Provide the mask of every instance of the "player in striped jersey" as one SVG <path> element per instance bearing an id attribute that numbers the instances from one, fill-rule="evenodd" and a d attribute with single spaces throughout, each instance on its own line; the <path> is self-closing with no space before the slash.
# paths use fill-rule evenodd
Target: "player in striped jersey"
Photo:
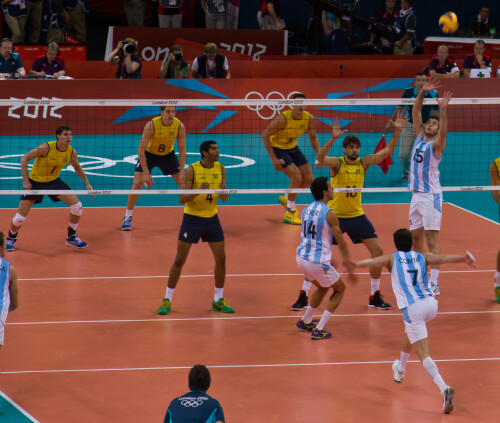
<path id="1" fill-rule="evenodd" d="M 307 279 L 313 283 L 317 288 L 312 295 L 304 316 L 295 326 L 300 330 L 312 332 L 311 338 L 316 340 L 325 339 L 332 337 L 332 333 L 325 331 L 324 326 L 340 303 L 345 290 L 345 285 L 336 269 L 331 264 L 332 244 L 333 236 L 337 240 L 342 256 L 344 264 L 352 278 L 352 267 L 353 263 L 350 259 L 348 248 L 340 229 L 337 215 L 326 205 L 333 197 L 333 190 L 326 177 L 318 177 L 312 183 L 310 189 L 314 197 L 315 202 L 306 207 L 302 213 L 302 228 L 301 243 L 297 250 L 296 260 L 299 268 Z M 313 315 L 330 288 L 334 289 L 320 321 L 317 326 L 312 320 Z"/>
<path id="2" fill-rule="evenodd" d="M 409 225 L 412 232 L 414 249 L 423 253 L 425 239 L 430 252 L 436 254 L 441 253 L 438 237 L 441 225 L 442 213 L 442 190 L 439 179 L 439 165 L 446 145 L 447 123 L 446 108 L 452 96 L 452 92 L 445 92 L 442 99 L 436 98 L 439 108 L 439 117 L 430 115 L 424 125 L 421 114 L 425 92 L 439 88 L 439 82 L 431 81 L 423 85 L 416 98 L 412 112 L 414 129 L 417 136 L 412 150 L 408 188 L 413 191 L 409 214 Z M 440 290 L 438 282 L 439 265 L 432 265 L 430 281 L 434 293 L 439 296 Z"/>
<path id="3" fill-rule="evenodd" d="M 398 306 L 402 311 L 406 333 L 403 337 L 400 359 L 393 362 L 393 375 L 395 383 L 402 383 L 405 374 L 406 366 L 412 348 L 416 351 L 426 371 L 439 388 L 443 397 L 443 412 L 447 414 L 454 410 L 453 400 L 455 392 L 453 388 L 445 384 L 435 363 L 430 356 L 426 323 L 433 319 L 437 313 L 438 304 L 434 297 L 429 281 L 427 271 L 427 265 L 432 264 L 453 263 L 464 262 L 471 266 L 475 267 L 475 260 L 468 251 L 463 255 L 441 255 L 412 251 L 412 233 L 407 229 L 399 229 L 393 235 L 397 252 L 379 257 L 360 261 L 356 263 L 356 267 L 385 266 L 391 274 L 392 287 L 396 297 Z"/>
<path id="4" fill-rule="evenodd" d="M 8 262 L 3 258 L 5 254 L 5 235 L 0 231 L 0 351 L 4 343 L 4 328 L 8 312 L 15 310 L 18 306 L 18 297 L 17 274 L 16 269 Z"/>

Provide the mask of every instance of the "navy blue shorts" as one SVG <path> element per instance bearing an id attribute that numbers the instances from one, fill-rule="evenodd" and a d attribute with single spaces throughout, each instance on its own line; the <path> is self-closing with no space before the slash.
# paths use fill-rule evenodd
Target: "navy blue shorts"
<path id="1" fill-rule="evenodd" d="M 201 238 L 203 242 L 219 242 L 224 241 L 224 234 L 217 214 L 209 218 L 191 215 L 184 213 L 183 219 L 179 233 L 178 240 L 194 244 L 197 244 L 200 238 Z"/>
<path id="2" fill-rule="evenodd" d="M 171 175 L 179 173 L 179 162 L 174 150 L 171 151 L 171 152 L 165 155 L 158 155 L 145 151 L 145 154 L 148 168 L 151 173 L 155 166 L 159 168 L 163 175 Z M 143 172 L 142 167 L 138 159 L 135 169 L 135 172 Z"/>
<path id="3" fill-rule="evenodd" d="M 34 190 L 72 190 L 65 182 L 58 178 L 53 181 L 47 182 L 38 182 L 33 180 L 29 178 L 30 183 L 31 182 L 33 191 Z M 20 200 L 35 200 L 34 204 L 41 203 L 43 199 L 44 195 L 22 195 Z M 58 197 L 58 195 L 65 195 L 63 194 L 59 194 L 57 195 L 49 195 L 49 198 L 54 202 L 61 201 Z"/>
<path id="4" fill-rule="evenodd" d="M 351 218 L 339 218 L 339 225 L 342 233 L 347 233 L 354 245 L 355 244 L 361 243 L 363 239 L 377 238 L 377 234 L 372 224 L 367 217 L 363 213 L 363 215 Z M 334 237 L 333 244 L 338 245 Z"/>
<path id="5" fill-rule="evenodd" d="M 291 149 L 281 149 L 273 146 L 273 150 L 277 158 L 283 160 L 285 164 L 282 164 L 282 167 L 285 168 L 293 163 L 298 167 L 308 163 L 306 158 L 298 147 Z"/>

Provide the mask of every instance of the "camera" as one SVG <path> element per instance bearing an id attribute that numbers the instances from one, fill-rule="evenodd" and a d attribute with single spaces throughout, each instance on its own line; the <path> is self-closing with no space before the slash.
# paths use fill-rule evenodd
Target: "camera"
<path id="1" fill-rule="evenodd" d="M 123 50 L 126 54 L 130 54 L 131 56 L 135 51 L 135 45 L 127 41 L 122 41 L 123 46 Z"/>
<path id="2" fill-rule="evenodd" d="M 174 57 L 176 61 L 181 61 L 183 57 L 184 56 L 180 53 L 176 53 L 175 52 Z"/>

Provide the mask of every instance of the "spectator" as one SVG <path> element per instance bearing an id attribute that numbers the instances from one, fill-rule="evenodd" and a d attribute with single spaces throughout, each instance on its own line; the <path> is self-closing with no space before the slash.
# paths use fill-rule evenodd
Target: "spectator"
<path id="1" fill-rule="evenodd" d="M 399 15 L 399 11 L 395 9 L 396 0 L 385 0 L 385 9 L 378 9 L 373 23 L 390 26 L 394 26 Z M 378 50 L 384 54 L 391 54 L 393 50 L 395 37 L 394 34 L 390 34 L 388 38 L 383 37 L 371 31 L 370 36 L 370 40 L 365 44 L 369 46 L 373 46 L 374 51 Z"/>
<path id="2" fill-rule="evenodd" d="M 29 35 L 29 42 L 35 44 L 39 42 L 40 36 L 41 25 L 42 17 L 42 0 L 26 0 L 27 14 L 27 24 L 30 30 Z"/>
<path id="3" fill-rule="evenodd" d="M 207 29 L 224 29 L 225 27 L 226 14 L 228 2 L 228 0 L 201 0 L 202 7 L 205 13 L 205 20 Z"/>
<path id="4" fill-rule="evenodd" d="M 471 69 L 482 69 L 486 71 L 491 75 L 492 65 L 492 58 L 488 54 L 484 53 L 485 49 L 485 44 L 483 40 L 477 40 L 474 45 L 474 53 L 467 54 L 464 61 L 463 70 L 463 75 L 467 78 L 471 77 Z"/>
<path id="5" fill-rule="evenodd" d="M 142 77 L 141 73 L 142 63 L 140 57 L 137 55 L 138 49 L 136 41 L 132 38 L 126 38 L 125 40 L 119 41 L 115 50 L 109 54 L 105 61 L 112 66 L 118 65 L 117 71 L 115 75 L 116 79 L 141 79 Z"/>
<path id="6" fill-rule="evenodd" d="M 413 11 L 413 0 L 401 0 L 401 8 L 400 15 L 397 17 L 395 25 L 396 31 L 393 54 L 398 55 L 412 55 L 415 48 L 416 17 Z"/>
<path id="7" fill-rule="evenodd" d="M 21 59 L 19 54 L 13 52 L 14 48 L 12 41 L 8 38 L 5 38 L 0 41 L 0 78 L 7 78 L 11 77 L 15 72 L 19 73 L 19 76 L 25 76 L 25 70 Z"/>
<path id="8" fill-rule="evenodd" d="M 38 57 L 33 63 L 30 72 L 31 75 L 40 76 L 49 76 L 58 77 L 65 76 L 65 66 L 64 59 L 61 57 L 59 47 L 56 43 L 49 43 L 46 49 L 46 54 Z"/>
<path id="9" fill-rule="evenodd" d="M 469 27 L 473 38 L 491 38 L 495 37 L 496 33 L 495 25 L 491 20 L 489 16 L 490 12 L 490 6 L 485 4 L 480 7 L 478 15 L 473 17 L 470 22 Z"/>
<path id="10" fill-rule="evenodd" d="M 192 67 L 192 78 L 221 78 L 230 79 L 231 76 L 228 65 L 227 57 L 217 52 L 217 47 L 215 43 L 207 43 L 204 48 L 205 54 L 198 56 L 194 61 Z"/>
<path id="11" fill-rule="evenodd" d="M 4 18 L 12 33 L 12 39 L 13 43 L 22 44 L 25 38 L 25 29 L 27 18 L 27 10 L 25 0 L 2 0 L 2 6 Z"/>
<path id="12" fill-rule="evenodd" d="M 333 13 L 323 10 L 322 12 L 322 16 L 321 21 L 325 36 L 328 37 L 332 30 L 341 29 L 341 21 L 339 16 L 335 16 Z"/>
<path id="13" fill-rule="evenodd" d="M 158 3 L 158 11 L 159 27 L 164 28 L 182 28 L 182 4 L 183 0 L 160 0 Z"/>
<path id="14" fill-rule="evenodd" d="M 215 399 L 206 394 L 211 382 L 211 378 L 209 370 L 203 365 L 196 365 L 189 371 L 188 383 L 190 391 L 184 395 L 176 398 L 172 400 L 165 416 L 164 423 L 206 422 L 217 423 L 225 423 L 223 411 L 219 402 Z"/>
<path id="15" fill-rule="evenodd" d="M 171 49 L 168 55 L 164 58 L 158 78 L 176 79 L 183 78 L 187 78 L 188 73 L 190 66 L 188 62 L 183 59 L 183 47 L 180 45 L 174 45 Z"/>
<path id="16" fill-rule="evenodd" d="M 144 27 L 145 9 L 145 4 L 144 0 L 124 0 L 124 7 L 126 15 L 127 21 L 128 26 L 133 27 Z"/>
<path id="17" fill-rule="evenodd" d="M 60 44 L 65 42 L 65 32 L 66 26 L 69 20 L 69 15 L 64 6 L 63 0 L 42 0 L 42 19 L 41 30 L 47 34 L 46 39 L 48 43 L 54 42 Z"/>
<path id="18" fill-rule="evenodd" d="M 257 18 L 260 28 L 266 30 L 282 30 L 285 26 L 284 21 L 280 20 L 281 0 L 262 0 L 261 7 L 257 14 Z"/>
<path id="19" fill-rule="evenodd" d="M 89 0 L 67 0 L 67 7 L 69 16 L 68 27 L 68 32 L 76 38 L 81 41 L 86 42 L 86 15 L 89 11 Z"/>
<path id="20" fill-rule="evenodd" d="M 430 61 L 428 68 L 430 77 L 445 78 L 460 78 L 460 71 L 453 57 L 449 57 L 448 48 L 446 45 L 440 45 L 437 50 L 437 55 L 433 56 Z"/>

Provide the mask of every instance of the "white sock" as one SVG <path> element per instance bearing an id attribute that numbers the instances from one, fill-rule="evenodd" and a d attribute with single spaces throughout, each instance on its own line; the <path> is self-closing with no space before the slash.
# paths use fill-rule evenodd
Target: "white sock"
<path id="1" fill-rule="evenodd" d="M 332 313 L 327 310 L 325 310 L 318 325 L 315 327 L 319 330 L 323 330 L 324 327 L 332 315 L 334 313 Z"/>
<path id="2" fill-rule="evenodd" d="M 498 271 L 496 271 L 495 276 L 495 286 L 500 286 L 500 272 Z M 12 234 L 14 234 L 13 231 Z"/>
<path id="3" fill-rule="evenodd" d="M 302 320 L 306 323 L 311 323 L 312 319 L 313 316 L 316 310 L 316 308 L 313 308 L 309 305 L 308 305 L 305 313 Z"/>
<path id="4" fill-rule="evenodd" d="M 439 269 L 431 269 L 430 281 L 431 283 L 436 284 L 438 283 Z"/>
<path id="5" fill-rule="evenodd" d="M 172 300 L 172 298 L 175 288 L 171 288 L 167 287 L 165 297 L 166 298 L 170 300 Z"/>
<path id="6" fill-rule="evenodd" d="M 74 230 L 76 231 L 78 226 L 78 223 L 71 223 L 70 221 L 69 226 L 70 227 Z"/>
<path id="7" fill-rule="evenodd" d="M 374 295 L 376 291 L 380 290 L 380 278 L 377 279 L 371 278 L 371 294 L 369 295 Z"/>
<path id="8" fill-rule="evenodd" d="M 128 217 L 132 217 L 133 215 L 133 211 L 135 210 L 132 210 L 126 209 L 126 213 L 125 216 Z"/>
<path id="9" fill-rule="evenodd" d="M 433 380 L 439 388 L 441 393 L 443 392 L 446 386 L 446 385 L 439 373 L 438 369 L 435 363 L 431 358 L 430 356 L 427 356 L 422 363 L 425 369 L 429 375 Z"/>
<path id="10" fill-rule="evenodd" d="M 214 301 L 219 301 L 222 297 L 223 299 L 223 292 L 224 288 L 219 288 L 215 287 Z"/>
<path id="11" fill-rule="evenodd" d="M 404 373 L 406 368 L 407 362 L 410 356 L 410 353 L 407 353 L 403 351 L 401 351 L 400 356 L 400 362 L 398 366 L 398 371 L 402 373 Z"/>
<path id="12" fill-rule="evenodd" d="M 302 287 L 302 289 L 307 295 L 312 285 L 312 282 L 308 281 L 309 280 L 304 279 Z"/>
<path id="13" fill-rule="evenodd" d="M 287 207 L 290 211 L 294 211 L 295 209 L 295 201 L 290 201 L 292 200 L 287 199 Z"/>

